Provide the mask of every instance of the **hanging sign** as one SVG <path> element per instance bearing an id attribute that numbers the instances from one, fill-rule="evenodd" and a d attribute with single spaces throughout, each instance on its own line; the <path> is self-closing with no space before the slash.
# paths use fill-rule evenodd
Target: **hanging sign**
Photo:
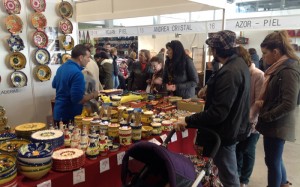
<path id="1" fill-rule="evenodd" d="M 238 19 L 230 20 L 226 20 L 226 29 L 229 30 L 241 31 L 248 30 L 258 30 L 256 29 L 265 30 L 288 29 L 295 28 L 299 28 L 300 26 L 300 21 L 299 23 L 300 16 L 285 16 L 281 17 L 270 17 L 252 18 Z"/>
<path id="2" fill-rule="evenodd" d="M 205 33 L 206 31 L 206 22 L 191 22 L 187 23 L 182 23 L 170 24 L 162 25 L 146 26 L 142 27 L 142 26 L 138 28 L 138 34 L 141 35 L 149 35 L 158 34 L 177 33 Z"/>

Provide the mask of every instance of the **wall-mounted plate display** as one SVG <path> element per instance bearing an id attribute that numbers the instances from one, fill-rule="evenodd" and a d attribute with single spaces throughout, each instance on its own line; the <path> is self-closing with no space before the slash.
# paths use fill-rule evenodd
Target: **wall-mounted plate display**
<path id="1" fill-rule="evenodd" d="M 67 53 L 66 53 L 62 55 L 62 64 L 66 62 L 67 60 L 71 58 L 71 55 Z"/>
<path id="2" fill-rule="evenodd" d="M 13 85 L 16 87 L 23 87 L 27 85 L 27 81 L 28 81 L 26 74 L 21 71 L 16 71 L 12 73 L 10 77 Z"/>
<path id="3" fill-rule="evenodd" d="M 4 107 L 2 106 L 0 106 L 0 116 L 4 116 L 6 113 L 6 111 Z"/>
<path id="4" fill-rule="evenodd" d="M 59 12 L 62 17 L 71 18 L 73 14 L 73 9 L 72 5 L 68 2 L 66 1 L 62 1 L 59 5 Z"/>
<path id="5" fill-rule="evenodd" d="M 46 0 L 30 0 L 30 4 L 33 9 L 38 12 L 44 12 L 46 8 Z"/>
<path id="6" fill-rule="evenodd" d="M 20 37 L 19 35 L 11 35 L 7 41 L 8 44 L 11 52 L 14 52 L 23 50 L 25 47 L 23 41 Z"/>
<path id="7" fill-rule="evenodd" d="M 21 32 L 22 32 L 23 24 L 23 23 L 20 17 L 16 15 L 9 15 L 10 16 L 6 17 L 6 20 L 5 21 L 6 27 L 9 32 L 13 34 L 17 34 Z"/>
<path id="8" fill-rule="evenodd" d="M 61 28 L 62 33 L 67 34 L 71 34 L 73 30 L 73 26 L 71 21 L 65 18 L 65 19 L 60 20 L 59 24 L 60 30 Z"/>
<path id="9" fill-rule="evenodd" d="M 33 35 L 33 40 L 35 45 L 39 48 L 45 48 L 48 44 L 48 37 L 46 33 L 42 31 L 36 31 Z"/>
<path id="10" fill-rule="evenodd" d="M 34 28 L 42 30 L 43 29 L 47 26 L 47 20 L 45 16 L 41 13 L 40 12 L 36 12 L 32 15 L 31 20 L 32 24 Z"/>
<path id="11" fill-rule="evenodd" d="M 44 64 L 48 64 L 50 60 L 50 53 L 48 52 L 49 51 L 43 48 L 39 48 L 41 49 L 37 49 L 35 53 L 35 58 L 38 63 L 43 65 Z"/>
<path id="12" fill-rule="evenodd" d="M 16 70 L 19 70 L 25 68 L 26 62 L 26 58 L 22 53 L 18 52 L 13 52 L 15 53 L 11 53 L 9 56 L 9 63 L 12 68 Z"/>
<path id="13" fill-rule="evenodd" d="M 36 67 L 36 74 L 37 78 L 41 81 L 45 81 L 50 80 L 52 73 L 50 68 L 46 65 L 40 65 Z"/>
<path id="14" fill-rule="evenodd" d="M 19 14 L 21 10 L 21 5 L 19 1 L 20 0 L 3 0 L 3 3 L 6 10 L 8 14 Z"/>
<path id="15" fill-rule="evenodd" d="M 74 40 L 71 35 L 64 35 L 61 42 L 62 42 L 62 47 L 67 51 L 69 51 L 73 49 L 74 45 Z"/>

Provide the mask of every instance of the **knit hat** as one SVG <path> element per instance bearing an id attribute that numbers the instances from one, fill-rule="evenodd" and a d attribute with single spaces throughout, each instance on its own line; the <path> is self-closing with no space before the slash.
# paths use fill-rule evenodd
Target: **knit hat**
<path id="1" fill-rule="evenodd" d="M 225 31 L 220 31 L 216 33 L 214 33 L 206 40 L 206 44 L 210 47 L 216 48 L 227 49 L 231 49 L 235 47 L 236 43 L 236 34 L 234 32 L 227 30 L 223 30 Z"/>

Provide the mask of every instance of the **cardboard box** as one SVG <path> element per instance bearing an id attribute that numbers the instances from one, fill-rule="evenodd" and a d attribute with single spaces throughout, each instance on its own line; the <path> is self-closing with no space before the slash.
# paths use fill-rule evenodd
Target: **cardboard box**
<path id="1" fill-rule="evenodd" d="M 204 110 L 204 107 L 205 103 L 201 101 L 197 102 L 199 101 L 178 101 L 177 104 L 177 109 L 179 110 L 183 110 L 191 112 L 200 112 Z"/>

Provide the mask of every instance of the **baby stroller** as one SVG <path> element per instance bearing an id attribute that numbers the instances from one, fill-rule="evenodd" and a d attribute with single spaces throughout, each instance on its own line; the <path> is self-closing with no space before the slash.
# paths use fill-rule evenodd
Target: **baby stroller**
<path id="1" fill-rule="evenodd" d="M 174 153 L 168 150 L 167 146 L 176 130 L 171 131 L 161 146 L 148 142 L 141 142 L 134 144 L 131 148 L 127 150 L 123 158 L 121 176 L 123 187 L 198 187 L 202 187 L 207 186 L 207 180 L 205 185 L 203 186 L 201 182 L 204 176 L 209 177 L 212 172 L 212 161 L 218 150 L 221 142 L 219 136 L 214 132 L 205 128 L 197 129 L 205 134 L 211 134 L 214 140 L 214 146 L 208 150 L 210 150 L 207 161 L 205 163 L 200 172 L 196 172 L 195 167 L 191 160 L 182 154 Z M 134 162 L 129 161 L 133 158 Z"/>

